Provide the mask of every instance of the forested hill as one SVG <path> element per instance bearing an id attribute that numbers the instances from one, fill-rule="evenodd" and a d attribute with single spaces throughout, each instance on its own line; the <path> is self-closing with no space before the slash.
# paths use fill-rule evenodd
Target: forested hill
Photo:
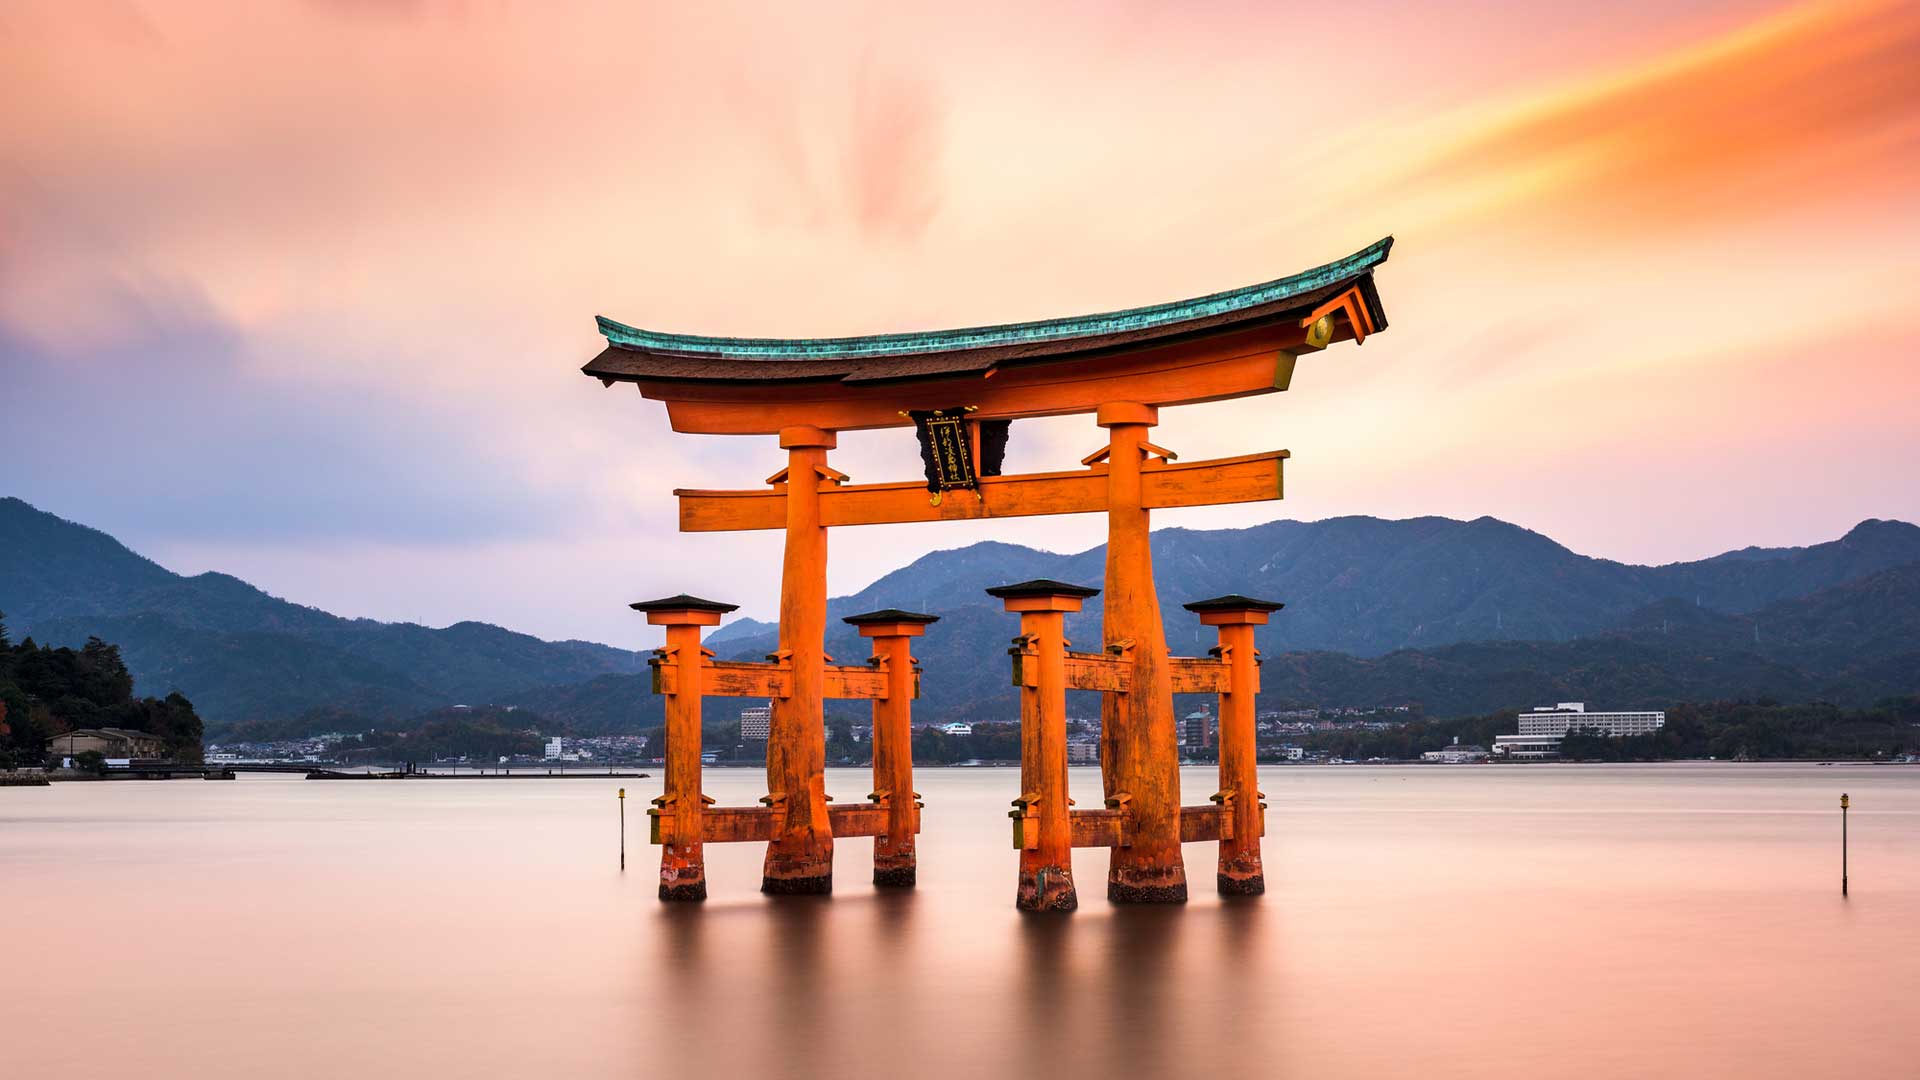
<path id="1" fill-rule="evenodd" d="M 1644 606 L 1674 597 L 1716 612 L 1744 613 L 1920 559 L 1920 527 L 1896 521 L 1865 520 L 1837 540 L 1802 548 L 1747 549 L 1693 562 L 1644 567 L 1579 555 L 1539 534 L 1487 516 L 1470 521 L 1431 517 L 1393 521 L 1349 516 L 1316 522 L 1279 521 L 1239 530 L 1164 529 L 1153 534 L 1155 574 L 1171 648 L 1188 654 L 1213 642 L 1178 604 L 1230 592 L 1283 601 L 1287 612 L 1260 633 L 1264 651 L 1327 650 L 1363 656 L 1470 641 L 1564 641 L 1608 630 Z M 834 617 L 889 606 L 942 614 L 989 602 L 981 591 L 993 584 L 1042 577 L 1099 587 L 1103 577 L 1105 546 L 1066 556 L 995 542 L 929 554 L 855 594 L 829 602 Z M 1100 623 L 1097 597 L 1069 624 L 1069 636 L 1085 637 Z"/>
<path id="2" fill-rule="evenodd" d="M 1678 702 L 1760 697 L 1865 706 L 1885 697 L 1920 694 L 1920 563 L 1909 563 L 1744 614 L 1716 613 L 1691 600 L 1666 600 L 1629 612 L 1615 628 L 1571 641 L 1465 641 L 1368 657 L 1324 650 L 1286 651 L 1266 647 L 1260 700 L 1263 708 L 1411 705 L 1433 717 L 1469 716 L 1563 700 L 1581 700 L 1616 708 L 1663 707 Z M 914 645 L 925 671 L 916 714 L 940 719 L 1005 720 L 1018 715 L 1005 649 L 1018 624 L 995 605 L 977 604 L 950 611 Z M 578 686 L 541 688 L 513 699 L 553 720 L 587 730 L 629 728 L 657 722 L 659 709 L 643 677 L 606 677 Z M 835 625 L 827 649 L 842 658 L 865 656 L 868 645 L 848 628 Z M 724 656 L 757 659 L 765 642 L 732 641 L 717 650 Z M 1091 695 L 1073 695 L 1075 716 L 1097 711 Z M 1098 641 L 1098 625 L 1069 632 L 1079 642 Z M 714 712 L 731 717 L 734 703 L 715 703 Z M 859 703 L 836 703 L 843 713 L 858 712 Z M 1291 606 L 1273 617 L 1278 623 L 1294 615 Z M 1187 613 L 1172 609 L 1168 621 Z"/>
<path id="3" fill-rule="evenodd" d="M 465 622 L 441 629 L 341 617 L 276 598 L 234 577 L 213 572 L 191 577 L 176 575 L 99 531 L 58 518 L 15 498 L 0 499 L 0 603 L 17 638 L 29 634 L 44 643 L 78 646 L 92 635 L 116 643 L 142 693 L 184 692 L 211 725 L 297 716 L 317 708 L 341 707 L 375 718 L 398 718 L 453 703 L 486 702 L 530 687 L 644 670 L 643 660 L 630 651 L 579 641 L 550 642 L 483 623 Z"/>

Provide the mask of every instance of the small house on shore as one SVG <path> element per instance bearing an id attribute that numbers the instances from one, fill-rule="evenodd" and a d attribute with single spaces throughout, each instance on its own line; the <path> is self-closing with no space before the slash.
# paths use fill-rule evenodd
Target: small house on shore
<path id="1" fill-rule="evenodd" d="M 168 746 L 164 739 L 146 732 L 115 728 L 79 729 L 56 736 L 48 741 L 48 753 L 63 758 L 71 758 L 93 750 L 110 759 L 164 758 L 169 756 Z"/>

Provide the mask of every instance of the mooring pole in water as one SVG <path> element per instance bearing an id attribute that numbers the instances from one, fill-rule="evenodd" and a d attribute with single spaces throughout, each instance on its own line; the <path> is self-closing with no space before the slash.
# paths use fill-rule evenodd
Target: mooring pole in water
<path id="1" fill-rule="evenodd" d="M 1843 820 L 1842 835 L 1843 840 L 1842 847 L 1843 864 L 1842 887 L 1843 898 L 1848 895 L 1847 828 L 1847 820 L 1850 801 L 1847 794 L 1843 793 L 1840 799 Z"/>
<path id="2" fill-rule="evenodd" d="M 624 809 L 625 791 L 623 787 L 618 789 L 620 828 L 620 867 L 624 872 L 625 866 L 625 840 Z"/>

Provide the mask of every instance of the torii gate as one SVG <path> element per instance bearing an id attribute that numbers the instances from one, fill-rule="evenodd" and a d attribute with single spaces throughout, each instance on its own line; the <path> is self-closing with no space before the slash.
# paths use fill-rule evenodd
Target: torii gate
<path id="1" fill-rule="evenodd" d="M 886 693 L 860 682 L 865 669 L 831 668 L 825 655 L 827 530 L 852 525 L 1102 512 L 1109 518 L 1103 637 L 1129 689 L 1104 695 L 1101 755 L 1103 784 L 1127 842 L 1113 848 L 1108 897 L 1123 902 L 1178 902 L 1186 896 L 1171 664 L 1152 574 L 1149 528 L 1151 510 L 1280 499 L 1285 450 L 1186 463 L 1146 439 L 1160 408 L 1286 391 L 1298 356 L 1346 339 L 1359 342 L 1387 327 L 1372 275 L 1393 244 L 1390 237 L 1341 260 L 1271 282 L 1183 301 L 1096 315 L 938 332 L 827 339 L 744 339 L 665 334 L 598 319 L 609 346 L 582 369 L 606 384 L 634 382 L 644 397 L 664 401 L 673 430 L 690 433 L 777 436 L 788 463 L 757 490 L 677 490 L 682 532 L 785 529 L 778 649 L 767 665 L 729 665 L 743 692 L 771 698 L 767 808 L 736 811 L 728 820 L 770 822 L 721 837 L 700 822 L 704 804 L 698 792 L 697 740 L 691 778 L 674 776 L 674 733 L 688 731 L 687 708 L 669 704 L 669 789 L 655 822 L 665 821 L 662 898 L 692 898 L 686 848 L 717 839 L 767 839 L 762 889 L 771 893 L 829 893 L 834 835 L 879 835 L 870 821 L 836 828 L 824 793 L 824 696 L 869 697 L 904 713 L 905 686 Z M 1077 469 L 1002 477 L 981 436 L 1005 438 L 1004 420 L 1091 412 L 1109 440 Z M 839 431 L 920 425 L 929 480 L 856 485 L 826 463 Z M 635 606 L 668 627 L 674 686 L 720 666 L 700 656 L 698 625 L 713 625 L 726 607 L 684 596 Z M 887 826 L 896 846 L 918 819 Z M 698 737 L 698 690 L 691 703 L 692 738 Z"/>

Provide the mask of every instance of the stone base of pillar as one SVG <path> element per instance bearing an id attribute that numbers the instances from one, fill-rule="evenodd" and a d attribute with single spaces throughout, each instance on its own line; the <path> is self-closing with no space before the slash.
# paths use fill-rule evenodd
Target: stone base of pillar
<path id="1" fill-rule="evenodd" d="M 663 901 L 702 901 L 708 898 L 703 861 L 687 861 L 685 856 L 670 845 L 664 852 L 665 858 L 660 868 L 659 899 Z"/>
<path id="2" fill-rule="evenodd" d="M 812 844 L 790 841 L 769 843 L 763 866 L 762 893 L 772 895 L 827 895 L 832 893 L 833 861 L 831 839 L 817 836 Z"/>
<path id="3" fill-rule="evenodd" d="M 660 872 L 660 899 L 672 899 L 680 901 L 707 899 L 707 871 L 697 866 L 669 875 L 667 871 Z"/>
<path id="4" fill-rule="evenodd" d="M 1230 856 L 1223 854 L 1218 867 L 1217 880 L 1217 892 L 1224 896 L 1243 896 L 1263 894 L 1265 890 L 1262 861 L 1258 854 L 1241 853 Z"/>
<path id="5" fill-rule="evenodd" d="M 1264 876 L 1258 872 L 1250 876 L 1238 876 L 1222 872 L 1217 875 L 1217 892 L 1223 896 L 1249 896 L 1260 895 L 1265 892 Z"/>
<path id="6" fill-rule="evenodd" d="M 910 858 L 904 862 L 884 863 L 877 859 L 873 873 L 873 883 L 877 886 L 911 888 L 917 884 L 917 866 Z"/>
<path id="7" fill-rule="evenodd" d="M 1184 867 L 1158 868 L 1118 868 L 1110 873 L 1108 885 L 1108 898 L 1111 902 L 1147 904 L 1184 903 L 1188 898 Z"/>
<path id="8" fill-rule="evenodd" d="M 832 891 L 832 878 L 831 874 L 791 878 L 763 877 L 761 893 L 771 895 L 829 895 Z"/>
<path id="9" fill-rule="evenodd" d="M 1072 911 L 1078 907 L 1077 894 L 1070 866 L 1049 866 L 1021 872 L 1015 901 L 1017 908 L 1026 911 Z"/>

